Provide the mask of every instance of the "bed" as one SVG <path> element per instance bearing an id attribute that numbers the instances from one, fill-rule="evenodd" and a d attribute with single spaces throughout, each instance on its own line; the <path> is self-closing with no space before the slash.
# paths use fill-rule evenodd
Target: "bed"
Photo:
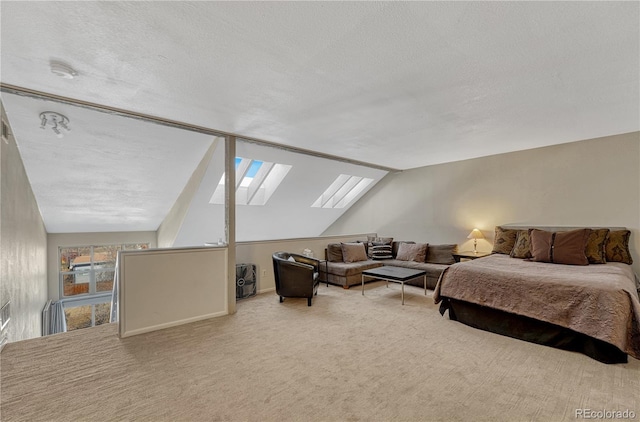
<path id="1" fill-rule="evenodd" d="M 477 328 L 520 339 L 563 349 L 577 351 L 605 363 L 626 363 L 628 354 L 640 360 L 640 305 L 637 282 L 631 266 L 624 263 L 610 262 L 605 264 L 580 266 L 528 261 L 501 254 L 493 254 L 486 257 L 454 264 L 443 272 L 434 291 L 434 301 L 440 304 L 441 315 L 448 311 L 449 318 Z"/>

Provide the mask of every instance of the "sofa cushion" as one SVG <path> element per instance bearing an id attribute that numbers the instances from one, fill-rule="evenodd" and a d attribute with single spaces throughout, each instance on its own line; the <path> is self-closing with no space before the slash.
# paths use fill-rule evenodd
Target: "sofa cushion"
<path id="1" fill-rule="evenodd" d="M 429 245 L 427 249 L 426 261 L 427 263 L 442 264 L 446 265 L 455 263 L 455 260 L 453 256 L 457 249 L 457 244 L 443 244 L 441 245 Z"/>
<path id="2" fill-rule="evenodd" d="M 343 258 L 341 244 L 339 243 L 331 243 L 333 244 L 328 244 L 327 251 L 327 261 L 332 262 L 343 262 Z"/>
<path id="3" fill-rule="evenodd" d="M 363 243 L 341 243 L 342 254 L 343 256 L 343 261 L 346 263 L 356 262 L 363 261 L 367 261 L 367 257 L 365 248 Z"/>
<path id="4" fill-rule="evenodd" d="M 388 260 L 384 261 L 384 266 L 394 266 L 408 268 L 425 271 L 428 278 L 429 277 L 438 278 L 445 269 L 450 266 L 445 264 L 421 263 L 413 261 L 404 261 L 393 259 L 395 260 Z"/>
<path id="5" fill-rule="evenodd" d="M 633 261 L 629 250 L 630 230 L 617 230 L 615 231 L 610 231 L 606 244 L 606 262 L 622 262 L 631 265 Z"/>
<path id="6" fill-rule="evenodd" d="M 401 243 L 399 246 L 397 255 L 396 259 L 406 261 L 425 262 L 428 244 L 424 243 Z"/>
<path id="7" fill-rule="evenodd" d="M 327 263 L 327 272 L 334 275 L 339 276 L 346 277 L 361 274 L 365 270 L 379 267 L 383 266 L 382 262 L 378 261 L 369 260 L 363 261 L 349 263 L 345 263 L 333 262 Z"/>

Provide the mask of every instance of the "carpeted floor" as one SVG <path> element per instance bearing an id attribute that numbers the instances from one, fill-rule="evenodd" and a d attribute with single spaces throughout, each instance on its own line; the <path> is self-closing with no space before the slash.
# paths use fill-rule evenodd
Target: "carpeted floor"
<path id="1" fill-rule="evenodd" d="M 558 350 L 476 330 L 440 316 L 430 296 L 424 297 L 422 289 L 406 286 L 405 307 L 400 304 L 400 285 L 377 282 L 368 284 L 365 297 L 357 287 L 346 291 L 339 287 L 322 285 L 312 307 L 307 307 L 305 299 L 287 299 L 281 305 L 273 292 L 239 302 L 237 314 L 120 340 L 114 324 L 6 345 L 1 356 L 1 417 L 3 421 L 340 421 L 455 421 L 574 420 L 576 409 L 619 411 L 630 410 L 640 417 L 640 361 L 630 358 L 629 364 L 605 365 L 580 354 Z"/>

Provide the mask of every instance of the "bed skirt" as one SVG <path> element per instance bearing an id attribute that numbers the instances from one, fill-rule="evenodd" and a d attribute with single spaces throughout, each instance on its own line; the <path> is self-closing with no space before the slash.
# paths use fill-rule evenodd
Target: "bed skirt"
<path id="1" fill-rule="evenodd" d="M 561 326 L 519 315 L 463 301 L 447 298 L 443 298 L 440 309 L 442 315 L 448 310 L 450 319 L 460 322 L 472 327 L 526 341 L 570 351 L 580 352 L 603 363 L 628 363 L 627 354 L 614 345 Z"/>

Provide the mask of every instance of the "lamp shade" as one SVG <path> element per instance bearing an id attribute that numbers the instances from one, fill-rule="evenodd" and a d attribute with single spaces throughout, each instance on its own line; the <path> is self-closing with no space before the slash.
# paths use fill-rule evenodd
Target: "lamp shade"
<path id="1" fill-rule="evenodd" d="M 480 230 L 476 228 L 474 228 L 467 237 L 469 239 L 484 239 L 484 236 Z"/>

